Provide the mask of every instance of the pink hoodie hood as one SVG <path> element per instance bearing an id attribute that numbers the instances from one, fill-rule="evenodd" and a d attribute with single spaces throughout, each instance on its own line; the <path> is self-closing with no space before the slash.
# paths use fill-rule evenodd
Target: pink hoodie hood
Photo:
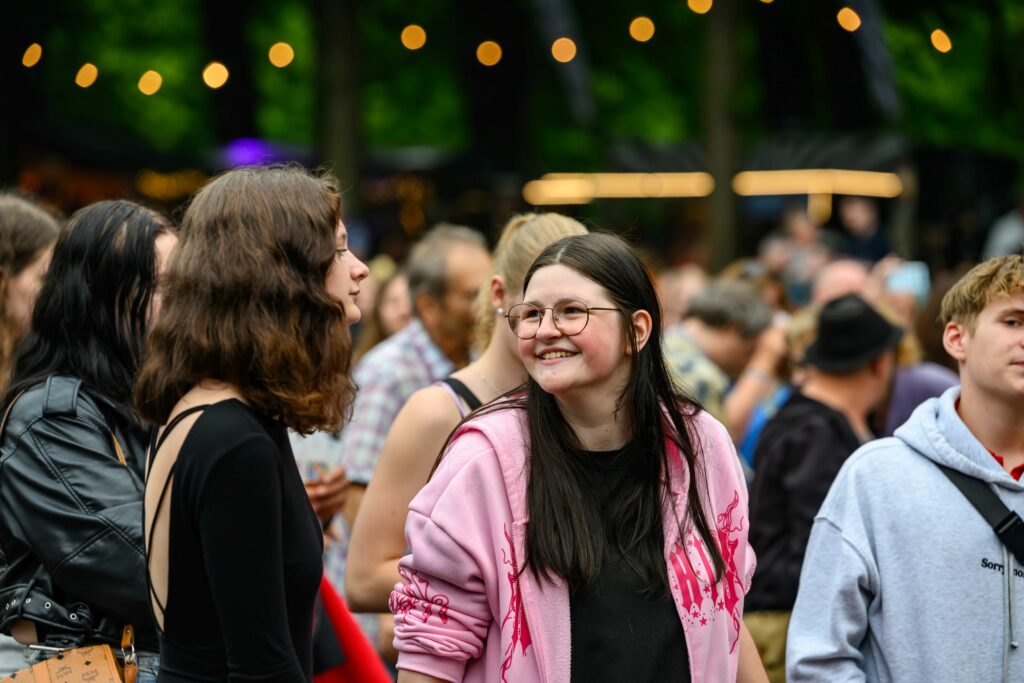
<path id="1" fill-rule="evenodd" d="M 406 582 L 397 584 L 390 603 L 396 616 L 395 643 L 400 652 L 399 667 L 448 680 L 559 683 L 569 682 L 571 657 L 569 593 L 563 581 L 540 582 L 530 571 L 520 573 L 528 515 L 526 504 L 528 453 L 525 414 L 518 409 L 496 411 L 474 419 L 460 428 L 431 480 L 411 503 L 405 534 L 412 553 L 401 560 L 399 569 Z M 685 542 L 680 538 L 678 520 L 686 518 L 688 471 L 672 445 L 674 465 L 667 479 L 671 494 L 663 511 L 666 565 L 672 593 L 686 636 L 693 682 L 735 680 L 738 657 L 738 637 L 744 597 L 754 570 L 754 555 L 747 542 L 747 496 L 738 459 L 725 428 L 704 412 L 691 419 L 691 437 L 699 451 L 707 481 L 706 514 L 727 568 L 720 582 L 712 583 L 713 566 L 698 533 L 687 525 Z"/>

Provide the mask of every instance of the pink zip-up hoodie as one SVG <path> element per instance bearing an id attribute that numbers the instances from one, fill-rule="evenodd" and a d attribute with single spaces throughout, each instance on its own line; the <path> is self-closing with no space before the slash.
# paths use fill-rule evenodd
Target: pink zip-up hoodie
<path id="1" fill-rule="evenodd" d="M 570 679 L 570 600 L 564 581 L 539 581 L 530 570 L 519 574 L 525 546 L 528 434 L 523 411 L 509 408 L 473 419 L 460 428 L 433 477 L 411 503 L 405 532 L 411 553 L 400 561 L 399 570 L 404 580 L 393 591 L 389 602 L 395 618 L 395 645 L 400 653 L 397 667 L 451 681 L 567 683 Z M 708 486 L 705 512 L 727 568 L 720 582 L 713 584 L 714 566 L 698 533 L 688 524 L 685 538 L 680 538 L 678 520 L 686 518 L 688 471 L 674 446 L 670 445 L 673 465 L 667 481 L 671 492 L 663 514 L 666 565 L 671 591 L 684 629 L 693 683 L 736 681 L 743 600 L 755 569 L 755 556 L 748 543 L 747 494 L 737 455 L 724 427 L 703 411 L 691 420 L 691 438 L 698 447 Z"/>

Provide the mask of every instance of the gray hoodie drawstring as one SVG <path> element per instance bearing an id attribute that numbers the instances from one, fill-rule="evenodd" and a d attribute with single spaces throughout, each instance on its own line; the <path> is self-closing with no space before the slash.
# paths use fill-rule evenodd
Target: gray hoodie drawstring
<path id="1" fill-rule="evenodd" d="M 1004 627 L 1009 643 L 1004 649 L 1003 656 L 1003 683 L 1009 683 L 1009 663 L 1008 659 L 1010 650 L 1019 648 L 1019 643 L 1016 638 L 1013 618 L 1014 614 L 1013 582 L 1014 562 L 1014 556 L 1003 545 L 1004 572 L 1005 576 L 1004 605 Z"/>

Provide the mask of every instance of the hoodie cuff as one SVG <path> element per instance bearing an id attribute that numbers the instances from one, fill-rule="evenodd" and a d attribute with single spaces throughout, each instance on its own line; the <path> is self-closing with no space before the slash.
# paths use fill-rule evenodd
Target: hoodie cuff
<path id="1" fill-rule="evenodd" d="M 432 654 L 415 652 L 400 652 L 398 657 L 397 668 L 427 675 L 454 683 L 460 683 L 463 679 L 466 666 L 466 659 L 458 659 L 442 658 Z"/>

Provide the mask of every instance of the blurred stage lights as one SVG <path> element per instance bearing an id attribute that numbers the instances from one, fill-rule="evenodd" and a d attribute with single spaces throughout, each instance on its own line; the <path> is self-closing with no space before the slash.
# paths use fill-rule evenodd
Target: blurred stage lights
<path id="1" fill-rule="evenodd" d="M 402 44 L 406 49 L 414 51 L 422 48 L 425 44 L 427 39 L 427 35 L 424 29 L 420 26 L 416 24 L 410 24 L 403 29 L 400 36 Z"/>
<path id="2" fill-rule="evenodd" d="M 849 32 L 853 32 L 860 28 L 862 22 L 860 16 L 852 9 L 848 7 L 843 7 L 837 14 L 837 20 L 841 28 Z"/>
<path id="3" fill-rule="evenodd" d="M 145 95 L 150 96 L 159 91 L 162 85 L 163 80 L 161 75 L 157 72 L 153 70 L 147 70 L 140 78 L 138 82 L 138 89 Z"/>
<path id="4" fill-rule="evenodd" d="M 948 53 L 952 48 L 951 38 L 941 29 L 935 29 L 931 34 L 931 44 L 936 50 L 942 53 Z"/>
<path id="5" fill-rule="evenodd" d="M 291 64 L 294 59 L 295 55 L 293 48 L 287 42 L 278 42 L 271 46 L 268 52 L 268 58 L 272 65 L 278 68 L 283 68 Z"/>
<path id="6" fill-rule="evenodd" d="M 87 88 L 93 85 L 97 79 L 98 75 L 98 69 L 93 63 L 85 63 L 79 69 L 75 77 L 75 84 L 82 88 Z"/>
<path id="7" fill-rule="evenodd" d="M 36 43 L 32 43 L 24 52 L 22 58 L 22 62 L 23 66 L 30 68 L 36 65 L 40 60 L 42 56 L 42 48 L 40 44 Z"/>
<path id="8" fill-rule="evenodd" d="M 552 43 L 551 52 L 554 59 L 561 63 L 566 63 L 570 62 L 575 58 L 577 51 L 576 43 L 567 37 L 562 37 L 557 39 Z"/>
<path id="9" fill-rule="evenodd" d="M 599 198 L 661 198 L 702 197 L 710 195 L 714 188 L 714 181 L 710 174 L 703 172 L 685 172 L 681 173 L 552 173 L 544 175 L 541 179 L 528 182 L 523 189 L 523 197 L 530 204 L 536 206 L 563 204 L 585 204 Z"/>
<path id="10" fill-rule="evenodd" d="M 477 46 L 476 54 L 477 60 L 483 65 L 488 67 L 493 66 L 499 63 L 502 57 L 502 50 L 499 44 L 494 41 L 484 41 Z"/>
<path id="11" fill-rule="evenodd" d="M 895 173 L 831 169 L 803 169 L 797 170 L 748 171 L 737 174 L 732 183 L 734 191 L 743 196 L 822 194 L 834 194 L 892 198 L 901 195 L 904 189 L 901 178 Z"/>
<path id="12" fill-rule="evenodd" d="M 688 0 L 687 4 L 690 10 L 698 14 L 705 14 L 709 12 L 713 5 L 713 0 Z"/>
<path id="13" fill-rule="evenodd" d="M 655 32 L 655 26 L 652 20 L 644 16 L 639 16 L 632 20 L 629 27 L 630 36 L 635 40 L 639 42 L 646 42 L 652 39 Z"/>
<path id="14" fill-rule="evenodd" d="M 202 73 L 202 77 L 205 84 L 212 89 L 219 89 L 226 83 L 229 77 L 229 71 L 224 64 L 217 61 L 211 61 L 204 69 Z"/>
<path id="15" fill-rule="evenodd" d="M 679 172 L 675 173 L 551 173 L 525 184 L 522 191 L 524 199 L 533 206 L 586 204 L 596 199 L 690 198 L 710 196 L 715 186 L 714 179 L 707 172 Z M 732 187 L 736 194 L 744 196 L 791 195 L 808 195 L 820 211 L 826 200 L 830 203 L 832 194 L 893 198 L 903 193 L 904 187 L 900 177 L 894 173 L 832 169 L 799 169 L 791 170 L 741 172 L 734 177 Z"/>

